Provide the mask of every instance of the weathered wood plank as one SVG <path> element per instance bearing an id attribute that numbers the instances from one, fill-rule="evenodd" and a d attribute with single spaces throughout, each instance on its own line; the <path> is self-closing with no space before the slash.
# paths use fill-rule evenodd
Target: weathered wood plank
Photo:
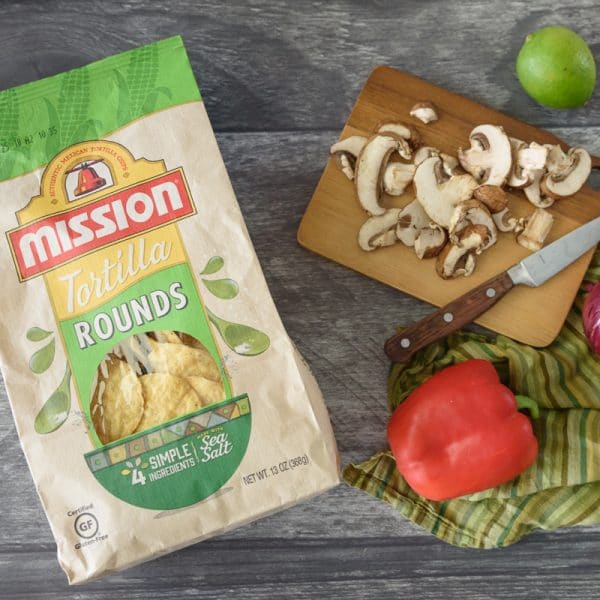
<path id="1" fill-rule="evenodd" d="M 473 1 L 467 3 L 409 2 L 368 3 L 357 1 L 278 3 L 260 1 L 228 3 L 190 0 L 124 3 L 114 0 L 86 3 L 61 0 L 3 3 L 0 25 L 0 88 L 8 87 L 75 67 L 105 56 L 173 34 L 182 33 L 217 131 L 285 130 L 341 128 L 358 93 L 372 68 L 382 63 L 405 70 L 536 125 L 600 125 L 599 91 L 583 110 L 555 111 L 541 108 L 522 91 L 514 74 L 514 61 L 526 34 L 540 27 L 558 23 L 573 26 L 588 40 L 597 56 L 600 45 L 596 0 L 580 0 L 561 5 L 554 0 L 538 0 L 534 5 L 515 0 L 500 3 Z"/>
<path id="2" fill-rule="evenodd" d="M 296 540 L 247 539 L 234 545 L 225 539 L 209 541 L 80 588 L 66 590 L 60 575 L 53 571 L 52 554 L 36 552 L 34 547 L 25 548 L 15 555 L 28 568 L 8 570 L 2 582 L 11 593 L 6 598 L 28 600 L 41 597 L 46 600 L 70 598 L 102 599 L 127 598 L 215 598 L 230 593 L 253 599 L 274 598 L 389 598 L 403 596 L 432 599 L 471 598 L 475 600 L 508 598 L 528 600 L 546 597 L 557 598 L 598 598 L 597 589 L 600 582 L 596 549 L 597 539 L 573 530 L 569 536 L 534 536 L 513 549 L 478 552 L 430 544 L 428 538 L 330 539 Z M 570 545 L 574 551 L 564 554 L 565 545 Z"/>

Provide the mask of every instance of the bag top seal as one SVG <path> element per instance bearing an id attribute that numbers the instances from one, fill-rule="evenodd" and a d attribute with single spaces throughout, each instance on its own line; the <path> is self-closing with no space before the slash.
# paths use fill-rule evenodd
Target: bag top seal
<path id="1" fill-rule="evenodd" d="M 174 36 L 143 47 L 124 52 L 66 72 L 0 92 L 0 181 L 22 175 L 48 163 L 61 149 L 81 141 L 101 138 L 142 116 L 188 102 L 202 100 L 181 37 Z"/>

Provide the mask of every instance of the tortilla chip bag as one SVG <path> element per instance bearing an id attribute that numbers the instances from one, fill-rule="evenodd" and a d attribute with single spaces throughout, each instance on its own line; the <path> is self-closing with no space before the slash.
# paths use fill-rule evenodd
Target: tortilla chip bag
<path id="1" fill-rule="evenodd" d="M 181 40 L 178 36 L 65 73 L 0 93 L 0 191 L 3 201 L 0 263 L 4 300 L 0 323 L 0 360 L 20 440 L 57 544 L 59 562 L 73 584 L 133 565 L 227 530 L 325 491 L 339 482 L 337 450 L 325 406 L 317 384 L 284 329 L 271 298 L 236 201 Z"/>

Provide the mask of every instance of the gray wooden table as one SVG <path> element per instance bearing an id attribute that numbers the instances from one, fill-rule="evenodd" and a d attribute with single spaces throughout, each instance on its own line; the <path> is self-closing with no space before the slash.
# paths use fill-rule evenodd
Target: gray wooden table
<path id="1" fill-rule="evenodd" d="M 46 76 L 173 34 L 182 33 L 237 195 L 273 295 L 290 334 L 313 369 L 328 402 L 343 462 L 362 460 L 385 445 L 387 364 L 381 343 L 397 323 L 413 321 L 431 311 L 427 305 L 306 252 L 294 240 L 299 221 L 323 168 L 329 145 L 335 140 L 369 71 L 380 62 L 401 68 L 549 130 L 600 155 L 600 92 L 582 110 L 559 112 L 540 108 L 521 91 L 513 72 L 514 59 L 525 34 L 549 23 L 575 27 L 589 42 L 600 60 L 599 1 L 409 2 L 214 2 L 168 0 L 137 2 L 68 0 L 0 2 L 0 89 Z M 472 551 L 449 547 L 395 514 L 388 506 L 344 485 L 319 498 L 225 535 L 83 587 L 69 588 L 55 558 L 55 547 L 22 455 L 4 390 L 0 399 L 0 599 L 221 598 L 227 594 L 248 598 L 383 598 L 472 599 L 600 598 L 600 527 L 540 532 L 505 550 Z"/>

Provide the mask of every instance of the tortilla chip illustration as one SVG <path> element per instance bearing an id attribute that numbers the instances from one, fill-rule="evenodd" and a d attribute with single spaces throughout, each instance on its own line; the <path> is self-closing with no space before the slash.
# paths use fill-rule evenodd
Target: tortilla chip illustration
<path id="1" fill-rule="evenodd" d="M 182 332 L 178 332 L 178 335 L 181 340 L 183 344 L 193 348 L 204 349 L 203 344 L 191 335 Z"/>
<path id="2" fill-rule="evenodd" d="M 164 422 L 202 408 L 202 404 L 194 390 L 185 379 L 165 373 L 146 374 L 139 378 L 143 392 L 144 402 L 144 409 L 143 416 L 136 431 L 142 431 Z"/>
<path id="3" fill-rule="evenodd" d="M 154 336 L 158 342 L 163 343 L 183 344 L 184 343 L 180 337 L 175 331 L 169 330 L 163 330 L 159 331 L 155 331 Z"/>
<path id="4" fill-rule="evenodd" d="M 142 386 L 133 368 L 126 362 L 110 354 L 101 364 L 98 371 L 98 380 L 90 409 L 93 423 L 98 436 L 103 444 L 116 440 L 129 435 L 135 431 L 142 418 L 144 410 L 144 400 L 142 394 Z"/>
<path id="5" fill-rule="evenodd" d="M 180 377 L 201 376 L 214 381 L 220 381 L 221 379 L 218 367 L 209 352 L 204 348 L 194 348 L 181 344 L 159 343 L 149 340 L 152 349 L 148 356 L 149 363 L 152 371 L 159 373 L 169 373 Z"/>
<path id="6" fill-rule="evenodd" d="M 117 344 L 102 362 L 99 367 L 90 410 L 96 431 L 101 442 L 105 444 L 207 406 L 225 400 L 225 392 L 219 369 L 207 349 L 197 340 L 191 336 L 170 330 L 136 334 Z"/>
<path id="7" fill-rule="evenodd" d="M 225 399 L 225 393 L 222 383 L 211 380 L 201 376 L 189 376 L 186 379 L 198 396 L 203 406 L 207 406 L 221 401 Z"/>

